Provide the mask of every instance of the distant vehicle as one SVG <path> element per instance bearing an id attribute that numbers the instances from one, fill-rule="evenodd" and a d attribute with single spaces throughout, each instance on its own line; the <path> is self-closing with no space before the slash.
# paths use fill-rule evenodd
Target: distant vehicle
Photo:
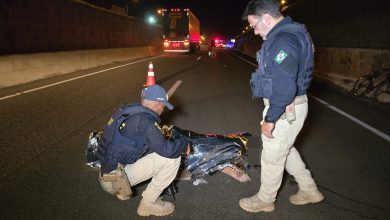
<path id="1" fill-rule="evenodd" d="M 231 40 L 227 42 L 226 47 L 227 48 L 233 48 L 234 46 L 234 42 Z"/>
<path id="2" fill-rule="evenodd" d="M 216 47 L 220 48 L 224 47 L 223 40 L 216 38 L 214 39 L 215 45 Z"/>
<path id="3" fill-rule="evenodd" d="M 200 23 L 197 17 L 188 9 L 162 9 L 163 23 L 162 21 L 163 27 L 164 51 L 169 52 L 195 52 L 196 50 L 200 50 L 200 41 L 201 37 L 200 32 Z"/>

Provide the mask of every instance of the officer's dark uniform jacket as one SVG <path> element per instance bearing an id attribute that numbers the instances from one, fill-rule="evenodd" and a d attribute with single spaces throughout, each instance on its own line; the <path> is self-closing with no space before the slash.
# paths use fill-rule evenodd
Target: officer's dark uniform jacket
<path id="1" fill-rule="evenodd" d="M 114 133 L 111 145 L 108 140 L 104 140 L 104 134 L 106 132 L 107 128 L 106 128 L 102 138 L 99 144 L 97 156 L 101 162 L 101 172 L 102 174 L 111 172 L 112 170 L 116 169 L 118 163 L 127 164 L 133 163 L 145 155 L 153 152 L 158 154 L 163 157 L 170 158 L 177 158 L 185 149 L 188 143 L 188 141 L 183 137 L 172 141 L 165 138 L 160 130 L 159 131 L 158 125 L 161 121 L 158 115 L 152 110 L 137 103 L 121 107 L 118 111 L 122 111 L 121 115 L 126 115 L 126 119 L 121 124 L 115 134 Z M 111 124 L 109 121 L 108 126 Z"/>
<path id="2" fill-rule="evenodd" d="M 272 30 L 267 34 L 266 39 L 263 43 L 261 49 L 257 54 L 258 68 L 252 75 L 250 83 L 254 98 L 265 98 L 269 99 L 270 105 L 265 117 L 265 122 L 276 122 L 285 111 L 285 107 L 293 101 L 296 96 L 305 95 L 311 81 L 311 77 L 314 65 L 314 47 L 310 36 L 303 25 L 292 21 L 291 17 L 287 16 L 272 28 Z"/>

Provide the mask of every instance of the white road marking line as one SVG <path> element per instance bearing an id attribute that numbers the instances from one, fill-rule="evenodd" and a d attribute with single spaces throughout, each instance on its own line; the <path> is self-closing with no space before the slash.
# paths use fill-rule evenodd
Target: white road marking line
<path id="1" fill-rule="evenodd" d="M 126 64 L 102 70 L 84 75 L 69 79 L 54 83 L 39 87 L 33 89 L 27 90 L 9 95 L 8 96 L 0 97 L 0 101 L 3 100 L 18 96 L 29 93 L 39 90 L 43 89 L 57 85 L 72 81 L 86 77 L 87 77 L 100 73 L 115 69 L 130 65 L 153 59 L 155 59 L 163 56 L 165 55 L 160 55 L 162 56 L 158 56 L 150 58 L 144 59 Z"/>
<path id="2" fill-rule="evenodd" d="M 341 110 L 325 101 L 315 96 L 311 95 L 308 95 L 313 98 L 322 104 L 326 106 L 336 112 L 346 117 L 356 123 L 377 135 L 381 137 L 387 141 L 390 142 L 390 136 L 369 125 L 365 123 L 353 116 Z"/>
<path id="3" fill-rule="evenodd" d="M 367 124 L 353 116 L 341 110 L 325 101 L 317 97 L 310 94 L 309 96 L 310 96 L 322 104 L 328 107 L 334 111 L 342 115 L 356 123 L 370 131 L 384 139 L 389 142 L 390 142 L 390 136 Z M 249 61 L 234 54 L 237 57 L 252 65 L 253 66 L 257 67 L 258 66 L 254 64 Z"/>
<path id="4" fill-rule="evenodd" d="M 239 58 L 248 63 L 257 68 L 258 66 L 258 65 L 251 62 L 235 54 L 234 55 Z"/>

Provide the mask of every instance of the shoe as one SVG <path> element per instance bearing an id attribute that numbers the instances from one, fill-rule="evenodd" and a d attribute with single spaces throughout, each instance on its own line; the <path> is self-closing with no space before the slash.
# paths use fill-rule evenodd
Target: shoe
<path id="1" fill-rule="evenodd" d="M 302 191 L 300 190 L 295 194 L 291 196 L 290 196 L 289 200 L 292 204 L 297 205 L 304 205 L 310 203 L 316 203 L 320 202 L 324 200 L 324 196 L 323 195 L 320 191 L 316 189 L 317 190 L 307 191 Z"/>
<path id="2" fill-rule="evenodd" d="M 125 166 L 119 163 L 118 164 L 116 172 L 116 181 L 113 182 L 113 187 L 116 192 L 115 194 L 118 199 L 123 200 L 127 200 L 131 198 L 132 193 L 131 186 L 124 169 Z"/>
<path id="3" fill-rule="evenodd" d="M 100 185 L 104 191 L 112 195 L 115 195 L 114 188 L 113 190 L 112 182 L 107 182 L 103 181 L 103 179 L 99 174 L 99 181 Z"/>
<path id="4" fill-rule="evenodd" d="M 118 199 L 123 200 L 127 200 L 131 198 L 132 192 L 130 183 L 124 170 L 124 166 L 122 164 L 118 164 L 117 170 L 107 174 L 103 174 L 102 180 L 106 183 L 105 185 L 112 183 L 112 191 L 108 193 L 115 195 Z"/>
<path id="5" fill-rule="evenodd" d="M 174 204 L 169 202 L 163 201 L 159 198 L 155 201 L 157 202 L 149 203 L 151 202 L 146 202 L 142 199 L 138 207 L 137 214 L 141 216 L 148 216 L 152 215 L 157 216 L 165 216 L 170 214 L 174 212 L 175 206 Z"/>
<path id="6" fill-rule="evenodd" d="M 251 212 L 272 212 L 274 209 L 274 203 L 267 203 L 258 198 L 257 194 L 255 194 L 255 195 L 249 198 L 244 198 L 239 201 L 239 203 L 240 207 L 246 211 Z"/>

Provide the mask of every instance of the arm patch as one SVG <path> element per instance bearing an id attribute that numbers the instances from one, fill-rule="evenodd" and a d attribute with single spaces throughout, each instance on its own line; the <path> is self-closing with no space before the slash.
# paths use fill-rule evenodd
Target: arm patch
<path id="1" fill-rule="evenodd" d="M 274 61 L 279 64 L 281 64 L 288 55 L 288 53 L 284 52 L 286 51 L 280 50 L 278 54 L 274 57 Z"/>
<path id="2" fill-rule="evenodd" d="M 271 54 L 270 58 L 272 59 L 273 66 L 279 69 L 279 68 L 289 73 L 296 74 L 299 64 L 298 57 L 299 59 L 300 44 L 298 40 L 294 35 L 287 33 L 280 33 L 273 43 L 270 49 Z"/>
<path id="3" fill-rule="evenodd" d="M 287 72 L 296 72 L 298 68 L 298 61 L 296 57 L 291 54 L 287 54 L 289 55 L 280 63 L 279 64 L 280 68 Z"/>

